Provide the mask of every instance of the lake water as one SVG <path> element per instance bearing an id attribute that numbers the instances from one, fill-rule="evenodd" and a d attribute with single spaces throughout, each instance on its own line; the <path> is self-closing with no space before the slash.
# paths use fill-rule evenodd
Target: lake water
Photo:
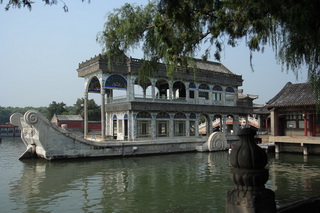
<path id="1" fill-rule="evenodd" d="M 92 159 L 53 161 L 47 161 L 38 159 L 19 161 L 18 159 L 25 149 L 25 147 L 20 138 L 3 138 L 0 144 L 0 212 L 134 212 L 225 212 L 226 191 L 234 186 L 229 176 L 229 156 L 228 152 L 204 153 L 191 153 L 107 159 Z M 304 198 L 320 194 L 320 156 L 311 156 L 305 157 L 301 155 L 281 154 L 279 156 L 269 155 L 269 166 L 270 177 L 266 186 L 276 192 L 277 206 L 282 206 Z"/>

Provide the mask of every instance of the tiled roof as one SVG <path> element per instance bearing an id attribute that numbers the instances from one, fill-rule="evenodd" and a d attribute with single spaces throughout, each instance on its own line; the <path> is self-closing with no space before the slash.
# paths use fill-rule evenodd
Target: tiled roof
<path id="1" fill-rule="evenodd" d="M 273 98 L 267 102 L 267 108 L 281 107 L 296 106 L 306 106 L 315 105 L 316 103 L 316 99 L 314 94 L 309 84 L 307 83 L 303 83 L 293 84 L 289 81 L 280 92 Z"/>
<path id="2" fill-rule="evenodd" d="M 57 116 L 57 120 L 62 121 L 81 121 L 84 119 L 80 116 L 82 115 L 55 115 Z"/>

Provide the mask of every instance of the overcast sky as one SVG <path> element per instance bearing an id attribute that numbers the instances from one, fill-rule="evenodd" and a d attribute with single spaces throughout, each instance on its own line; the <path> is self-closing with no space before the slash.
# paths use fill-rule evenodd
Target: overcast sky
<path id="1" fill-rule="evenodd" d="M 77 77 L 78 64 L 100 53 L 103 49 L 96 41 L 97 33 L 103 30 L 103 26 L 106 20 L 106 14 L 115 8 L 119 8 L 127 2 L 132 3 L 144 4 L 148 1 L 103 1 L 93 0 L 89 3 L 83 3 L 79 0 L 65 1 L 69 8 L 69 12 L 65 13 L 62 8 L 63 4 L 59 2 L 57 6 L 45 6 L 40 0 L 35 3 L 31 11 L 25 8 L 5 11 L 5 4 L 0 5 L 0 24 L 1 28 L 0 39 L 0 106 L 16 106 L 20 107 L 31 106 L 37 107 L 42 106 L 48 106 L 52 101 L 63 102 L 69 105 L 73 105 L 77 99 L 83 97 L 84 91 L 84 80 Z M 239 47 L 226 49 L 222 54 L 221 62 L 229 69 L 236 74 L 241 75 L 244 80 L 242 88 L 244 93 L 257 95 L 260 97 L 254 102 L 263 104 L 273 97 L 288 82 L 296 83 L 307 81 L 306 70 L 301 70 L 297 79 L 292 72 L 281 72 L 281 66 L 276 62 L 273 51 L 269 48 L 263 54 L 259 53 L 254 54 L 253 62 L 255 71 L 250 70 L 249 53 L 243 42 Z M 141 58 L 142 54 L 138 51 L 128 55 L 135 58 Z M 89 95 L 90 100 L 96 95 Z"/>

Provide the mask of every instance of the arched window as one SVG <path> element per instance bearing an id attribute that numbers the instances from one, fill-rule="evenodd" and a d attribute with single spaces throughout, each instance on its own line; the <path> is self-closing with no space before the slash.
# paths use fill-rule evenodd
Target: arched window
<path id="1" fill-rule="evenodd" d="M 149 97 L 150 98 L 152 97 L 151 90 L 151 82 L 148 77 L 142 78 L 144 79 L 138 77 L 134 82 L 134 96 L 138 98 L 145 98 Z"/>
<path id="2" fill-rule="evenodd" d="M 184 83 L 180 81 L 178 81 L 174 83 L 173 86 L 173 94 L 175 99 L 185 99 L 186 95 L 186 89 Z"/>
<path id="3" fill-rule="evenodd" d="M 158 90 L 158 94 L 157 92 L 156 96 L 159 100 L 160 99 L 169 99 L 169 85 L 167 81 L 168 80 L 163 79 L 159 79 L 156 83 L 156 85 L 155 85 Z"/>
<path id="4" fill-rule="evenodd" d="M 210 90 L 208 85 L 207 84 L 203 84 L 203 83 L 199 85 L 199 89 L 208 90 Z"/>
<path id="5" fill-rule="evenodd" d="M 196 88 L 196 86 L 194 82 L 190 82 L 192 83 L 189 83 L 189 97 L 190 99 L 194 99 L 195 97 L 195 91 L 194 91 Z"/>
<path id="6" fill-rule="evenodd" d="M 147 137 L 151 137 L 151 118 L 152 118 L 150 113 L 148 112 L 143 111 L 138 113 L 136 118 L 137 120 L 137 138 Z"/>
<path id="7" fill-rule="evenodd" d="M 105 87 L 110 88 L 126 89 L 127 87 L 127 81 L 123 76 L 119 75 L 113 75 L 109 76 L 105 83 Z"/>
<path id="8" fill-rule="evenodd" d="M 190 82 L 192 83 L 189 83 L 189 88 L 196 89 L 196 86 L 194 82 Z"/>
<path id="9" fill-rule="evenodd" d="M 200 84 L 199 87 L 199 98 L 202 99 L 208 100 L 209 98 L 209 94 L 208 90 L 210 90 L 209 86 L 206 84 Z"/>
<path id="10" fill-rule="evenodd" d="M 168 113 L 164 112 L 160 112 L 156 117 L 156 129 L 157 127 L 156 136 L 159 137 L 168 137 L 169 135 L 169 121 L 170 117 Z"/>
<path id="11" fill-rule="evenodd" d="M 174 136 L 186 136 L 186 115 L 183 113 L 179 112 L 174 115 Z"/>
<path id="12" fill-rule="evenodd" d="M 227 87 L 225 91 L 226 91 L 226 102 L 233 103 L 234 101 L 234 96 L 235 90 L 231 87 Z"/>
<path id="13" fill-rule="evenodd" d="M 222 87 L 218 85 L 215 85 L 212 90 L 215 91 L 223 91 Z"/>
<path id="14" fill-rule="evenodd" d="M 222 92 L 223 90 L 221 86 L 217 85 L 216 84 L 213 88 L 213 100 L 219 102 L 222 100 Z"/>
<path id="15" fill-rule="evenodd" d="M 236 91 L 231 87 L 227 87 L 225 91 L 227 92 L 234 93 Z"/>
<path id="16" fill-rule="evenodd" d="M 164 112 L 161 112 L 157 114 L 156 118 L 159 119 L 170 119 L 170 117 L 168 113 Z"/>
<path id="17" fill-rule="evenodd" d="M 97 77 L 93 77 L 90 81 L 88 88 L 88 92 L 95 93 L 100 93 L 101 88 L 100 83 Z"/>

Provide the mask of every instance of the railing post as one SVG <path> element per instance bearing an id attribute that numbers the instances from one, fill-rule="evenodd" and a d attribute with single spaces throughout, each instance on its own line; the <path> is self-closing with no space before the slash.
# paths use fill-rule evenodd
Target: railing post
<path id="1" fill-rule="evenodd" d="M 230 173 L 231 173 L 231 177 L 236 186 L 235 188 L 229 190 L 227 194 L 227 200 L 226 213 L 275 213 L 276 211 L 275 195 L 273 191 L 265 188 L 265 183 L 268 181 L 269 175 L 268 169 L 264 169 L 268 161 L 267 155 L 262 149 L 255 144 L 254 140 L 255 130 L 248 128 L 243 128 L 239 134 L 240 142 L 236 144 L 235 148 L 232 149 L 230 156 L 230 162 L 232 166 Z"/>

